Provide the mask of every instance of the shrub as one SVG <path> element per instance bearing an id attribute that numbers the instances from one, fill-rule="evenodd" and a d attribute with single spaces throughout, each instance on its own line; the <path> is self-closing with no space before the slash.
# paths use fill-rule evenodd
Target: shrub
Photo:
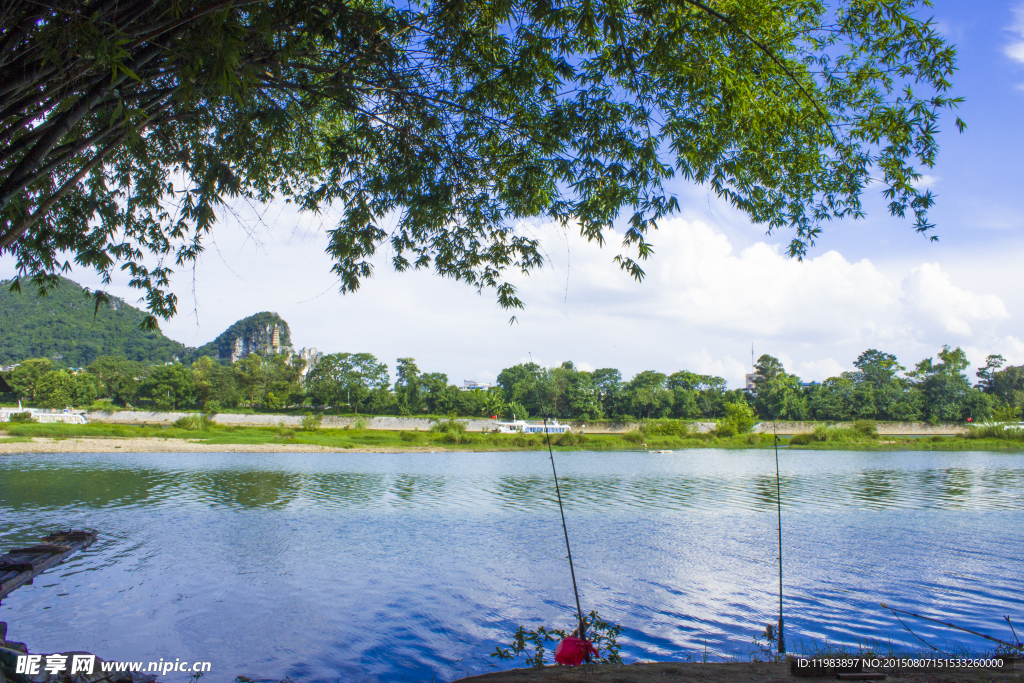
<path id="1" fill-rule="evenodd" d="M 433 419 L 429 431 L 445 434 L 462 434 L 466 432 L 466 423 L 457 419 L 457 413 L 453 411 L 448 414 L 447 418 L 441 419 Z"/>
<path id="2" fill-rule="evenodd" d="M 848 428 L 830 427 L 823 425 L 818 425 L 811 436 L 813 441 L 835 443 L 841 443 L 860 440 L 864 438 L 864 433 L 854 428 Z"/>
<path id="3" fill-rule="evenodd" d="M 514 635 L 511 647 L 506 649 L 499 646 L 491 656 L 503 660 L 512 660 L 518 655 L 522 656 L 526 663 L 536 668 L 545 667 L 546 645 L 565 638 L 570 634 L 567 629 L 549 629 L 542 626 L 527 632 L 521 625 Z M 591 611 L 586 618 L 587 638 L 598 651 L 595 663 L 614 664 L 621 665 L 623 662 L 619 654 L 620 647 L 616 640 L 621 631 L 620 625 L 603 621 L 596 611 Z M 575 623 L 575 614 L 570 620 Z M 531 645 L 533 650 L 530 654 Z"/>
<path id="4" fill-rule="evenodd" d="M 454 444 L 465 444 L 472 443 L 475 441 L 474 437 L 468 434 L 464 430 L 460 432 L 456 431 L 446 433 L 438 440 L 443 443 Z"/>
<path id="5" fill-rule="evenodd" d="M 566 447 L 573 447 L 578 446 L 586 441 L 585 437 L 571 432 L 567 432 L 558 436 L 554 441 L 555 445 Z"/>
<path id="6" fill-rule="evenodd" d="M 1012 440 L 1020 440 L 1024 439 L 1024 430 L 1016 427 L 1010 427 L 1004 424 L 996 424 L 975 427 L 970 429 L 964 436 L 968 439 L 989 439 Z"/>
<path id="7" fill-rule="evenodd" d="M 640 425 L 639 430 L 642 434 L 652 436 L 663 436 L 686 437 L 689 433 L 690 429 L 690 425 L 684 422 L 677 420 L 662 420 L 664 421 L 645 422 Z"/>
<path id="8" fill-rule="evenodd" d="M 726 421 L 722 421 L 717 424 L 714 432 L 717 437 L 728 438 L 734 436 L 738 433 L 737 427 L 733 423 Z"/>
<path id="9" fill-rule="evenodd" d="M 201 414 L 185 415 L 177 419 L 173 424 L 176 428 L 192 431 L 204 431 L 209 429 L 214 423 L 211 416 Z"/>
<path id="10" fill-rule="evenodd" d="M 301 418 L 301 428 L 303 431 L 312 432 L 318 431 L 321 427 L 322 423 L 322 415 L 308 412 Z"/>
<path id="11" fill-rule="evenodd" d="M 795 434 L 790 440 L 790 445 L 807 445 L 814 442 L 841 443 L 863 440 L 865 438 L 878 438 L 877 431 L 874 421 L 858 421 L 853 428 L 843 428 L 817 425 L 812 433 Z"/>
<path id="12" fill-rule="evenodd" d="M 630 443 L 637 444 L 642 442 L 645 437 L 641 430 L 637 429 L 626 432 L 621 435 L 622 439 Z"/>
<path id="13" fill-rule="evenodd" d="M 854 430 L 864 436 L 871 438 L 878 438 L 877 423 L 873 420 L 857 420 L 854 424 Z"/>
<path id="14" fill-rule="evenodd" d="M 418 440 L 418 436 L 415 432 L 403 431 L 399 435 L 402 441 L 408 442 L 412 442 Z"/>
<path id="15" fill-rule="evenodd" d="M 27 412 L 14 413 L 10 414 L 9 421 L 13 423 L 27 423 L 36 422 L 36 420 L 32 413 L 25 411 Z"/>

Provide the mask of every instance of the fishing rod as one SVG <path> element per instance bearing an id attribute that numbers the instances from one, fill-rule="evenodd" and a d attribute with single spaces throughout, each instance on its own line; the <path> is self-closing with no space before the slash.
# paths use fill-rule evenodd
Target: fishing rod
<path id="1" fill-rule="evenodd" d="M 551 463 L 563 528 L 574 593 L 576 602 L 579 625 L 579 638 L 586 641 L 586 623 L 583 617 L 574 570 L 563 505 L 560 492 L 548 425 L 548 418 L 544 415 L 543 422 Z"/>
<path id="2" fill-rule="evenodd" d="M 880 603 L 882 607 L 889 610 L 895 614 L 900 613 L 969 633 L 1014 649 L 1024 651 L 1024 647 L 1020 643 L 1014 644 L 1002 640 L 985 634 L 950 623 L 904 610 L 891 607 L 884 603 Z M 1005 618 L 1009 621 L 1009 617 Z"/>
<path id="3" fill-rule="evenodd" d="M 781 513 L 781 494 L 779 469 L 778 446 L 779 438 L 777 434 L 776 420 L 773 418 L 773 429 L 775 456 L 776 472 L 777 500 L 778 541 L 779 559 L 779 610 L 777 652 L 780 654 L 785 654 L 784 628 L 783 611 L 783 559 Z"/>

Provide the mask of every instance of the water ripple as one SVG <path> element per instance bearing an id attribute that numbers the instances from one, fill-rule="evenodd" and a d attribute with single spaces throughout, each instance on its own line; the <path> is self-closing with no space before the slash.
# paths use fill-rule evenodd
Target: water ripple
<path id="1" fill-rule="evenodd" d="M 58 526 L 94 527 L 102 532 L 95 545 L 4 600 L 0 612 L 12 636 L 40 652 L 73 647 L 124 660 L 176 657 L 211 660 L 220 676 L 305 680 L 442 680 L 487 671 L 494 646 L 508 643 L 517 626 L 569 626 L 574 606 L 547 453 L 437 454 L 353 454 L 82 454 L 5 456 L 0 462 L 0 542 L 6 547 L 27 544 Z M 883 601 L 997 634 L 1004 630 L 1003 613 L 1024 617 L 1019 581 L 1024 563 L 1018 550 L 1024 538 L 1024 456 L 1011 454 L 787 452 L 780 458 L 787 626 L 790 643 L 878 641 L 911 647 L 915 641 L 879 603 Z M 622 625 L 626 658 L 741 657 L 778 610 L 775 460 L 772 451 L 707 451 L 672 454 L 560 453 L 556 455 L 583 605 Z M 914 624 L 923 638 L 984 647 L 932 625 Z"/>

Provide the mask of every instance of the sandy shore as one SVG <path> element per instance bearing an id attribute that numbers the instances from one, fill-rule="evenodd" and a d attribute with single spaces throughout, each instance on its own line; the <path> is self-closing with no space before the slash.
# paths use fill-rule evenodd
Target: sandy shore
<path id="1" fill-rule="evenodd" d="M 149 453 L 172 452 L 220 452 L 285 453 L 374 452 L 387 453 L 409 452 L 414 449 L 364 446 L 348 448 L 336 448 L 305 444 L 268 443 L 258 444 L 212 444 L 183 439 L 150 437 L 126 438 L 74 438 L 58 439 L 35 437 L 28 441 L 8 441 L 0 437 L 0 454 L 29 453 L 106 453 L 129 452 Z M 416 447 L 415 452 L 446 452 L 448 450 L 434 447 Z"/>

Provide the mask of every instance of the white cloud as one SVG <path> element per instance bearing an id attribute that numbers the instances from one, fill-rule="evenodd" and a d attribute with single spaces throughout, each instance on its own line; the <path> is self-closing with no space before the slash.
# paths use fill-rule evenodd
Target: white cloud
<path id="1" fill-rule="evenodd" d="M 321 229 L 284 212 L 272 228 L 260 227 L 257 241 L 242 227 L 224 224 L 217 230 L 217 249 L 210 245 L 196 270 L 194 300 L 191 273 L 179 273 L 173 281 L 182 313 L 162 326 L 168 335 L 193 346 L 209 341 L 237 319 L 265 309 L 278 312 L 289 322 L 296 346 L 316 346 L 322 351 L 370 351 L 392 366 L 396 357 L 413 356 L 423 371 L 445 371 L 453 382 L 469 378 L 492 382 L 501 368 L 532 359 L 544 367 L 572 360 L 581 368 L 617 367 L 626 378 L 647 368 L 669 373 L 683 369 L 725 377 L 735 388 L 749 368 L 751 342 L 757 355 L 770 352 L 805 380 L 821 380 L 850 368 L 857 355 L 869 347 L 895 353 L 907 367 L 936 352 L 944 343 L 963 345 L 976 365 L 990 353 L 1001 353 L 1013 362 L 1024 362 L 1020 331 L 1004 329 L 1011 317 L 1003 300 L 994 293 L 974 291 L 986 280 L 962 273 L 955 278 L 940 263 L 913 263 L 896 272 L 884 272 L 869 259 L 852 262 L 833 250 L 799 262 L 785 256 L 779 246 L 757 241 L 738 251 L 722 228 L 701 220 L 671 219 L 650 236 L 657 254 L 644 265 L 649 275 L 637 284 L 612 263 L 617 236 L 603 250 L 552 226 L 529 227 L 545 246 L 551 262 L 541 271 L 514 279 L 528 308 L 509 326 L 510 312 L 499 310 L 490 291 L 478 297 L 472 289 L 427 273 L 393 274 L 382 252 L 376 272 L 355 295 L 339 296 Z M 121 277 L 110 290 L 132 302 L 139 297 Z M 70 277 L 93 287 L 98 283 L 89 271 L 75 271 Z M 0 259 L 0 276 L 10 270 L 10 260 Z"/>
<path id="2" fill-rule="evenodd" d="M 1004 47 L 1004 54 L 1013 60 L 1024 63 L 1024 6 L 1017 6 L 1013 11 L 1015 17 L 1015 21 L 1008 29 L 1017 35 L 1018 40 L 1009 44 Z"/>
<path id="3" fill-rule="evenodd" d="M 903 297 L 902 302 L 905 313 L 914 323 L 918 329 L 934 328 L 955 335 L 966 337 L 972 336 L 974 326 L 990 327 L 995 323 L 1010 318 L 1002 299 L 992 294 L 978 295 L 960 288 L 953 284 L 948 274 L 943 272 L 939 264 L 923 264 L 912 270 L 902 282 Z"/>
<path id="4" fill-rule="evenodd" d="M 700 374 L 723 377 L 740 377 L 750 371 L 750 363 L 739 361 L 729 355 L 723 357 L 715 356 L 705 347 L 695 351 L 686 351 L 679 354 L 674 358 L 679 368 L 685 368 L 695 373 Z"/>
<path id="5" fill-rule="evenodd" d="M 964 345 L 963 349 L 976 365 L 983 365 L 985 358 L 990 355 L 1002 355 L 1009 365 L 1019 365 L 1024 364 L 1024 341 L 1012 335 L 985 340 L 987 346 Z"/>
<path id="6" fill-rule="evenodd" d="M 736 385 L 749 364 L 739 350 L 754 341 L 757 355 L 771 352 L 806 379 L 821 380 L 850 368 L 857 353 L 872 347 L 916 356 L 902 359 L 907 365 L 935 352 L 942 344 L 965 345 L 980 339 L 998 342 L 997 327 L 1011 318 L 1003 300 L 993 293 L 977 293 L 957 284 L 938 263 L 920 264 L 896 279 L 883 273 L 868 259 L 851 263 L 834 250 L 800 262 L 786 257 L 778 247 L 759 242 L 737 253 L 726 236 L 705 222 L 672 219 L 651 236 L 657 255 L 647 263 L 648 277 L 640 286 L 608 265 L 610 254 L 577 242 L 572 249 L 568 305 L 573 312 L 648 329 L 654 326 L 685 339 L 688 348 L 677 350 L 673 359 L 692 370 L 724 375 Z M 552 250 L 555 262 L 546 272 L 518 281 L 525 299 L 546 309 L 565 308 L 565 260 Z M 709 339 L 728 340 L 728 351 L 707 344 Z M 557 237 L 540 227 L 538 232 L 548 243 Z M 646 340 L 645 345 L 659 345 L 661 340 Z"/>
<path id="7" fill-rule="evenodd" d="M 838 376 L 843 372 L 853 369 L 851 362 L 845 366 L 833 358 L 826 358 L 821 360 L 800 362 L 795 365 L 794 372 L 804 378 L 811 378 L 818 379 Z"/>

